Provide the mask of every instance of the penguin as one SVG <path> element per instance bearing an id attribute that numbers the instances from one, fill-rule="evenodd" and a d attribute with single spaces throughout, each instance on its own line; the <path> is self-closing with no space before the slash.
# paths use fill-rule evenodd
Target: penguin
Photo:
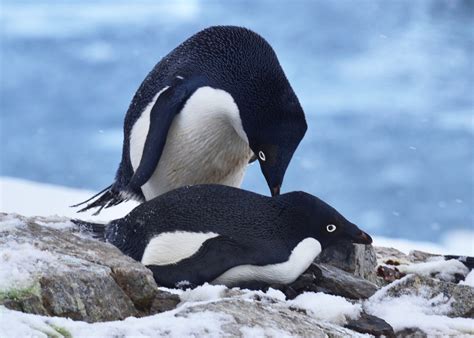
<path id="1" fill-rule="evenodd" d="M 305 192 L 292 192 L 270 197 L 223 185 L 195 185 L 174 190 L 139 205 L 123 218 L 112 221 L 105 225 L 83 223 L 100 238 L 114 245 L 127 255 L 147 266 L 152 271 L 157 284 L 167 287 L 193 287 L 204 283 L 221 284 L 231 287 L 244 287 L 259 288 L 263 285 L 292 283 L 306 270 L 323 249 L 331 245 L 345 241 L 364 244 L 372 244 L 371 237 L 345 218 L 340 213 L 320 199 Z"/>
<path id="2" fill-rule="evenodd" d="M 161 60 L 146 77 L 134 96 L 125 117 L 122 156 L 113 184 L 89 199 L 72 207 L 88 204 L 81 211 L 98 208 L 96 215 L 105 207 L 115 206 L 125 200 L 132 199 L 143 202 L 179 187 L 198 184 L 219 184 L 236 187 L 240 186 L 248 163 L 255 160 L 259 162 L 261 170 L 272 195 L 278 195 L 287 167 L 307 128 L 304 112 L 269 43 L 256 33 L 246 28 L 231 26 L 213 26 L 199 32 L 185 41 Z"/>

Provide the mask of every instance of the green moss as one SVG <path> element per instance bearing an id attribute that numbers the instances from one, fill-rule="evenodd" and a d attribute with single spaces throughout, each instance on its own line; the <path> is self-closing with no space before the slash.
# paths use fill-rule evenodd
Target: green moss
<path id="1" fill-rule="evenodd" d="M 66 329 L 62 327 L 57 326 L 49 324 L 53 329 L 59 333 L 62 337 L 67 338 L 72 338 L 72 334 Z"/>
<path id="2" fill-rule="evenodd" d="M 38 284 L 34 284 L 30 286 L 23 288 L 19 288 L 17 289 L 13 288 L 6 290 L 0 290 L 0 302 L 8 299 L 9 300 L 19 301 L 20 300 L 28 297 L 32 295 L 39 295 L 40 291 L 40 288 Z"/>

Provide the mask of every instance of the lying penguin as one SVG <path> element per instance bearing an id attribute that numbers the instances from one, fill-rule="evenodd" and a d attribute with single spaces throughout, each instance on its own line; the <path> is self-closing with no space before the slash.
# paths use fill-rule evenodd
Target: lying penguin
<path id="1" fill-rule="evenodd" d="M 347 220 L 333 208 L 315 196 L 302 192 L 292 192 L 273 197 L 269 197 L 231 187 L 219 185 L 198 185 L 174 190 L 138 206 L 125 217 L 103 225 L 78 222 L 93 230 L 97 236 L 115 245 L 125 254 L 144 264 L 152 271 L 157 284 L 168 287 L 196 286 L 207 282 L 214 284 L 223 284 L 230 287 L 269 284 L 287 284 L 293 282 L 305 271 L 324 248 L 341 241 L 368 244 L 372 242 L 371 237 Z"/>
<path id="2" fill-rule="evenodd" d="M 303 110 L 280 65 L 274 50 L 261 36 L 245 28 L 229 26 L 219 26 L 206 29 L 189 38 L 160 61 L 146 77 L 134 96 L 125 118 L 122 158 L 113 184 L 88 200 L 74 206 L 79 206 L 97 198 L 80 211 L 98 207 L 98 214 L 102 208 L 116 205 L 127 199 L 145 201 L 181 186 L 208 183 L 240 187 L 248 161 L 257 160 L 273 196 L 278 194 L 288 165 L 307 128 Z"/>

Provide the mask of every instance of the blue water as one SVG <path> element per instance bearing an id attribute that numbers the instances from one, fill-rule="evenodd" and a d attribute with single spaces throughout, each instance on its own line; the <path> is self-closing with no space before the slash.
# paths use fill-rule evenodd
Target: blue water
<path id="1" fill-rule="evenodd" d="M 141 1 L 128 3 L 120 1 L 3 1 L 1 7 L 1 157 L 0 174 L 74 187 L 97 190 L 111 183 L 121 155 L 122 121 L 132 95 L 154 64 L 174 47 L 192 34 L 210 25 L 231 24 L 246 26 L 260 33 L 273 45 L 307 115 L 309 129 L 290 166 L 285 179 L 283 191 L 305 190 L 325 199 L 350 219 L 373 234 L 437 241 L 447 232 L 458 229 L 474 229 L 474 124 L 473 120 L 474 94 L 474 2 L 470 1 L 222 1 L 199 1 L 177 2 Z M 267 194 L 267 188 L 257 166 L 251 166 L 245 178 L 244 188 Z"/>

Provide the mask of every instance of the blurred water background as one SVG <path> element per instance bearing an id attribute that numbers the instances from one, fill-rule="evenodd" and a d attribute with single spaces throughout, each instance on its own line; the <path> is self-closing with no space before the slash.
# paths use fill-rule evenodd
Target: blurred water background
<path id="1" fill-rule="evenodd" d="M 97 190 L 111 183 L 121 156 L 123 118 L 133 94 L 155 63 L 190 35 L 210 25 L 227 24 L 246 26 L 261 34 L 272 44 L 306 112 L 309 129 L 289 168 L 284 182 L 283 191 L 304 190 L 325 199 L 351 220 L 373 234 L 421 240 L 439 241 L 449 235 L 472 236 L 474 229 L 474 123 L 473 119 L 474 95 L 474 1 L 437 0 L 429 1 L 135 1 L 1 1 L 1 136 L 0 175 L 17 177 L 67 186 Z M 258 164 L 248 169 L 243 188 L 269 194 Z"/>

